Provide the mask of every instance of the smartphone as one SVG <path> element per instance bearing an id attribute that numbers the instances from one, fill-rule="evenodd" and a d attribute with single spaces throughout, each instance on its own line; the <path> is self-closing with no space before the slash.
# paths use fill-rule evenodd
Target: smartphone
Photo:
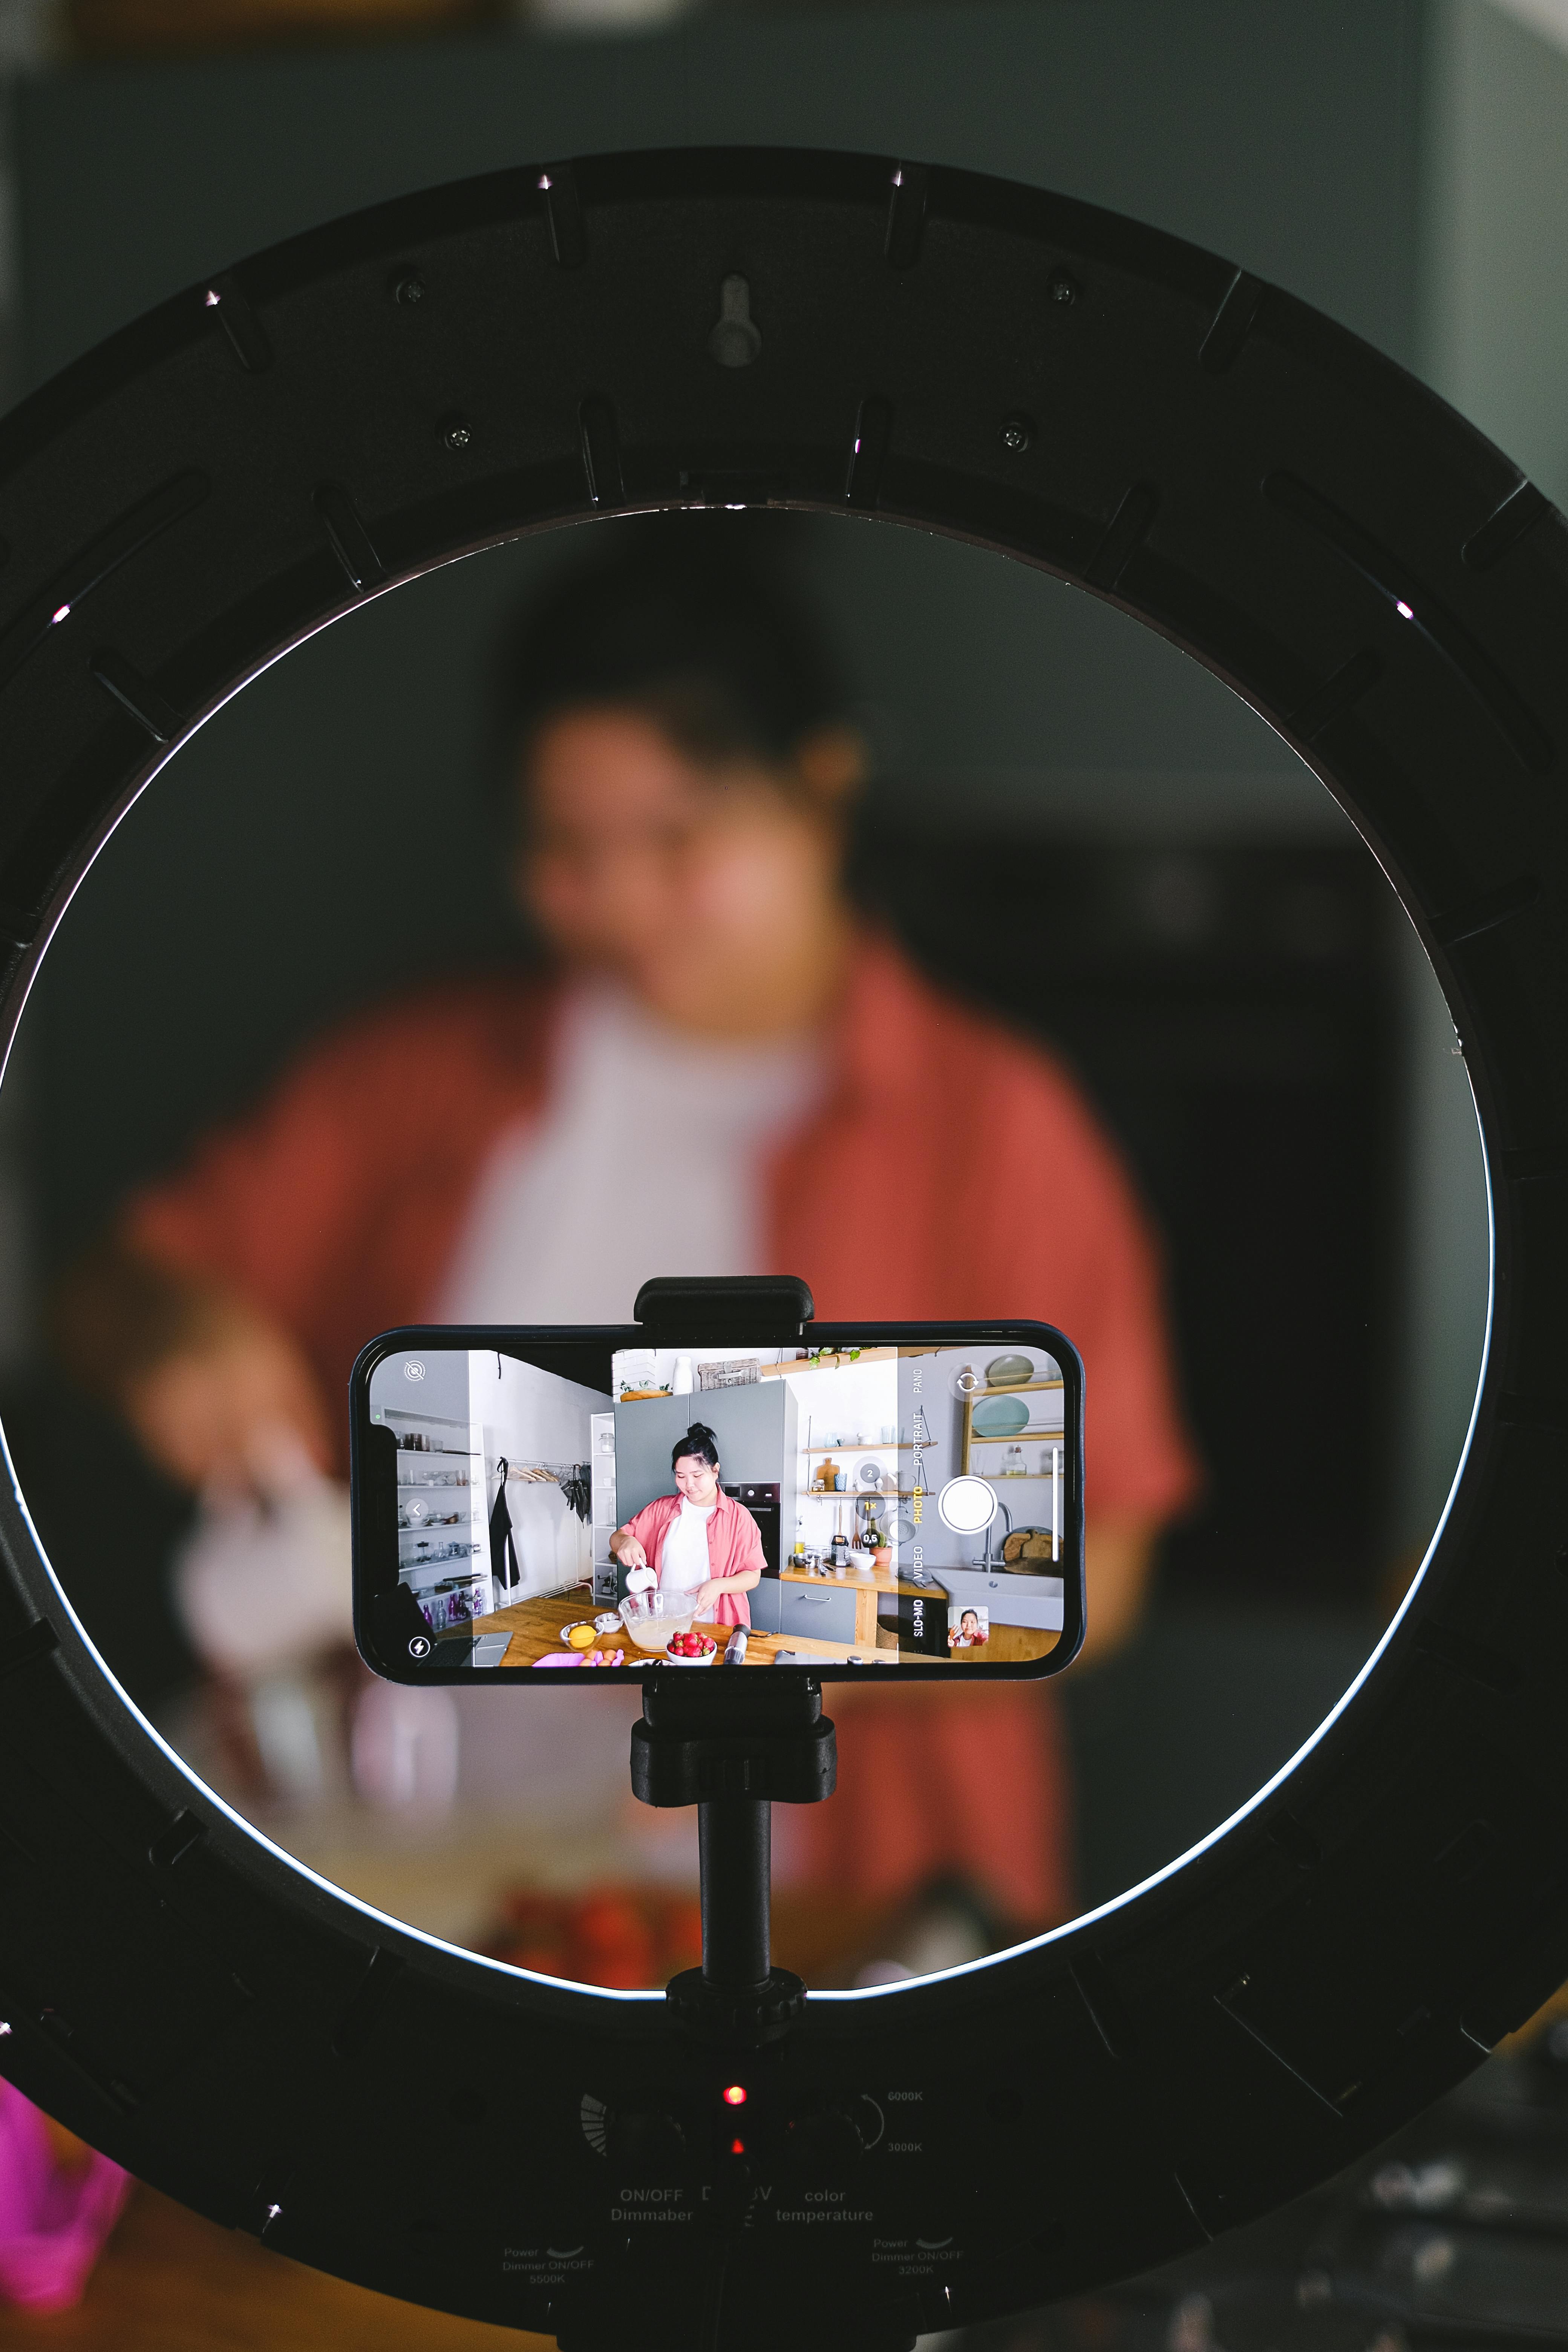
<path id="1" fill-rule="evenodd" d="M 412 1328 L 384 1333 L 361 1353 L 351 1383 L 355 1632 L 372 1671 L 397 1682 L 522 1681 L 784 1667 L 830 1679 L 1044 1676 L 1068 1665 L 1083 1642 L 1083 1371 L 1077 1350 L 1053 1326 L 1020 1324 L 808 1326 L 802 1345 L 651 1341 L 644 1327 L 540 1328 Z"/>

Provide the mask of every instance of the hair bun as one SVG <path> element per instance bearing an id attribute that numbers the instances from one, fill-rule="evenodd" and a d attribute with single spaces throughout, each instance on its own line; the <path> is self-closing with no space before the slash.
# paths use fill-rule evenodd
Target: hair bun
<path id="1" fill-rule="evenodd" d="M 677 1440 L 671 1450 L 671 1469 L 683 1457 L 697 1458 L 716 1470 L 721 1458 L 716 1435 L 709 1425 L 700 1421 L 692 1421 L 683 1435 Z"/>

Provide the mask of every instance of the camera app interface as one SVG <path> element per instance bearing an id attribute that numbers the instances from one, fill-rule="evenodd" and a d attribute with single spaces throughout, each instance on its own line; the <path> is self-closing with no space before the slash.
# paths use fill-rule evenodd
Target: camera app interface
<path id="1" fill-rule="evenodd" d="M 1043 1349 L 991 1344 L 845 1349 L 628 1348 L 606 1358 L 603 1389 L 489 1347 L 387 1356 L 369 1377 L 370 1422 L 394 1440 L 370 1445 L 371 1477 L 395 1480 L 396 1585 L 388 1551 L 374 1580 L 378 1643 L 434 1666 L 530 1672 L 782 1664 L 963 1669 L 1040 1660 L 1057 1645 L 1064 1622 L 1063 1562 L 1070 1506 L 1062 1374 Z"/>

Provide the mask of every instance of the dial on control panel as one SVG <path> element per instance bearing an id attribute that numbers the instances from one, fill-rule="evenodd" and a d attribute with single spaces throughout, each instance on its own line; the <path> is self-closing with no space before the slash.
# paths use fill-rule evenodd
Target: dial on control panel
<path id="1" fill-rule="evenodd" d="M 613 2107 L 590 2094 L 584 2096 L 579 2112 L 583 2136 L 595 2153 L 606 2157 L 617 2172 L 633 2173 L 653 2178 L 680 2170 L 688 2155 L 687 2128 L 679 2115 L 648 2107 Z"/>
<path id="2" fill-rule="evenodd" d="M 803 2112 L 792 2119 L 787 2128 L 789 2150 L 804 2163 L 833 2170 L 853 2164 L 877 2145 L 883 2134 L 885 2121 L 881 2108 L 868 2095 L 860 2095 L 825 2108 Z"/>

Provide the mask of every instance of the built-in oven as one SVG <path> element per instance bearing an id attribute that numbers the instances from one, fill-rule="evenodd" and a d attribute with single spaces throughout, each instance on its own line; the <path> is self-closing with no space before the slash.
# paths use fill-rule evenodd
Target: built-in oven
<path id="1" fill-rule="evenodd" d="M 756 1520 L 761 1532 L 765 1564 L 764 1574 L 776 1579 L 780 1572 L 783 1542 L 781 1489 L 780 1484 L 724 1483 L 722 1491 L 745 1507 Z"/>

